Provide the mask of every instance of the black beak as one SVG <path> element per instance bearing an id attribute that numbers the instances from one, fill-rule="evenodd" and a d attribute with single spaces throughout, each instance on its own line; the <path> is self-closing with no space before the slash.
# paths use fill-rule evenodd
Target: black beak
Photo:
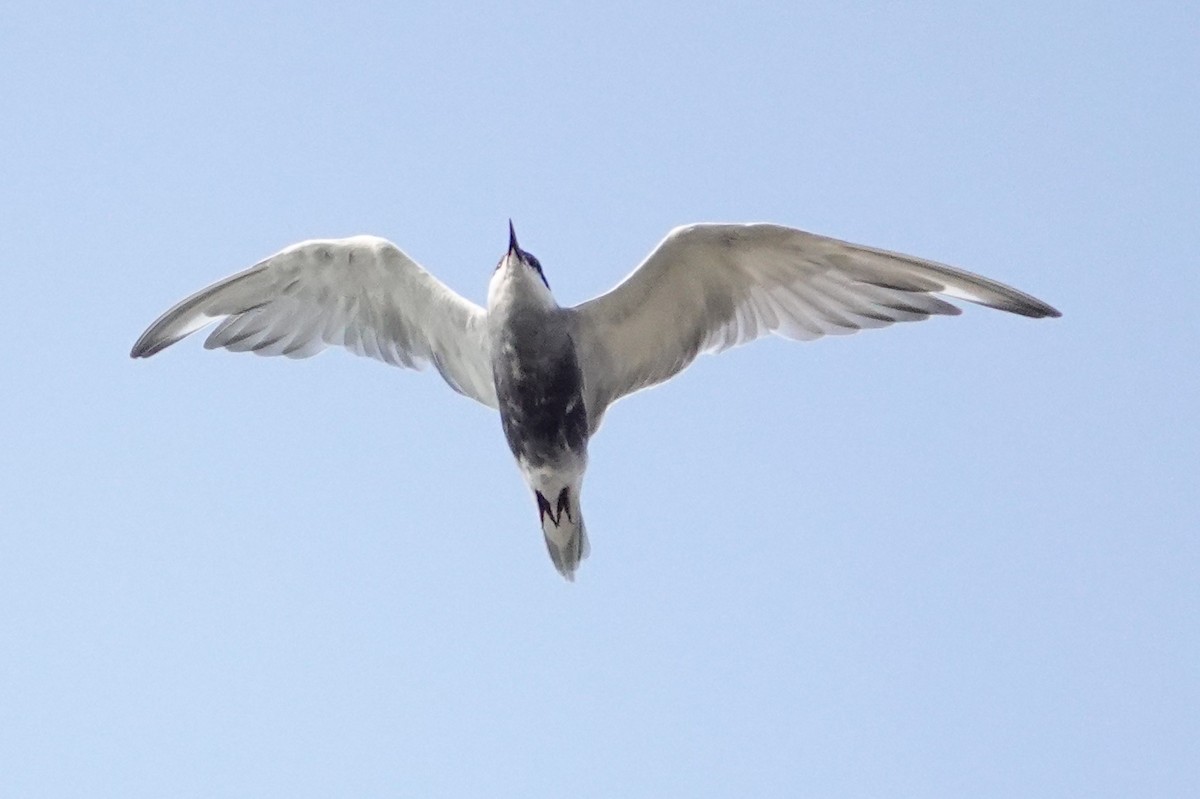
<path id="1" fill-rule="evenodd" d="M 517 241 L 513 224 L 511 218 L 509 221 L 509 230 L 510 236 L 508 254 L 519 252 L 519 247 Z"/>

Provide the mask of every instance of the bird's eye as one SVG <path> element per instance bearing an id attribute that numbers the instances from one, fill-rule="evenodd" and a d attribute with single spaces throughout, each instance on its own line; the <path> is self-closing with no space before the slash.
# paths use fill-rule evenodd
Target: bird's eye
<path id="1" fill-rule="evenodd" d="M 540 263 L 536 257 L 526 252 L 524 255 L 525 262 L 532 268 L 537 271 L 538 274 L 548 289 L 550 287 L 545 276 Z"/>

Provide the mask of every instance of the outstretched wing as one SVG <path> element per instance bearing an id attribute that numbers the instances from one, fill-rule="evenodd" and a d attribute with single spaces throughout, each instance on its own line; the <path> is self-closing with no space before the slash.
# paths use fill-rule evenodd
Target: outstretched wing
<path id="1" fill-rule="evenodd" d="M 674 229 L 632 274 L 610 292 L 576 307 L 576 334 L 594 428 L 607 405 L 626 394 L 665 381 L 689 365 L 700 352 L 718 352 L 771 333 L 802 341 L 925 318 L 935 314 L 957 315 L 961 310 L 935 295 L 944 295 L 1031 317 L 1060 316 L 1054 308 L 1009 286 L 942 264 L 769 224 L 699 224 Z"/>
<path id="2" fill-rule="evenodd" d="M 309 357 L 333 345 L 398 366 L 420 369 L 431 361 L 453 389 L 488 406 L 497 407 L 486 328 L 486 311 L 455 293 L 387 240 L 369 235 L 342 239 L 305 241 L 287 248 L 245 271 L 225 279 L 183 300 L 156 320 L 135 343 L 130 355 L 135 358 L 150 356 L 217 320 L 221 320 L 206 340 L 205 347 L 297 358 Z"/>

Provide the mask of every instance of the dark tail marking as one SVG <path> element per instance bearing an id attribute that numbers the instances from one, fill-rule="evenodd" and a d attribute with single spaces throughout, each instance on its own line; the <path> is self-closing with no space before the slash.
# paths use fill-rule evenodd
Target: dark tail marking
<path id="1" fill-rule="evenodd" d="M 544 527 L 547 515 L 557 528 L 564 514 L 568 521 L 572 521 L 569 504 L 569 487 L 564 487 L 558 495 L 554 508 L 540 491 L 535 491 L 541 523 Z"/>

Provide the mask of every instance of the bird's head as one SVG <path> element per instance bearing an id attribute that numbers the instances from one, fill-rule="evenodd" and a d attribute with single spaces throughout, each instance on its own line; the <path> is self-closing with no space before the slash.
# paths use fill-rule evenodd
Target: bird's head
<path id="1" fill-rule="evenodd" d="M 544 275 L 541 264 L 536 257 L 520 248 L 517 241 L 512 221 L 509 221 L 509 249 L 498 265 L 497 269 L 507 268 L 513 270 L 519 270 L 534 273 L 548 291 L 550 286 Z"/>

